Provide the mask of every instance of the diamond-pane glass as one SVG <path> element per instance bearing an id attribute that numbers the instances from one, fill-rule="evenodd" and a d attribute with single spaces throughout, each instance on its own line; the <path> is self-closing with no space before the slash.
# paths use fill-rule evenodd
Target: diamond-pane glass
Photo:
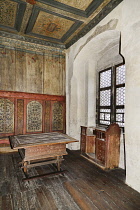
<path id="1" fill-rule="evenodd" d="M 110 123 L 110 121 L 104 121 L 100 120 L 100 124 L 109 125 Z"/>
<path id="2" fill-rule="evenodd" d="M 103 88 L 111 86 L 111 70 L 106 70 L 108 71 L 105 71 L 101 73 L 100 74 L 100 88 Z"/>
<path id="3" fill-rule="evenodd" d="M 124 127 L 124 109 L 116 109 L 116 121 L 119 125 L 120 127 Z"/>
<path id="4" fill-rule="evenodd" d="M 100 91 L 100 106 L 110 106 L 111 92 L 111 90 L 103 90 L 105 91 Z"/>
<path id="5" fill-rule="evenodd" d="M 125 65 L 122 65 L 116 68 L 116 83 L 117 85 L 125 83 Z"/>
<path id="6" fill-rule="evenodd" d="M 116 109 L 116 113 L 124 113 L 124 109 Z"/>
<path id="7" fill-rule="evenodd" d="M 117 88 L 116 91 L 116 105 L 124 105 L 125 103 L 125 87 L 119 87 L 121 88 Z"/>
<path id="8" fill-rule="evenodd" d="M 100 123 L 102 124 L 109 125 L 110 123 L 110 111 L 112 110 L 108 109 L 100 109 Z M 108 121 L 108 122 L 107 123 L 107 121 Z"/>
<path id="9" fill-rule="evenodd" d="M 110 114 L 105 114 L 105 120 L 109 120 L 110 122 Z"/>
<path id="10" fill-rule="evenodd" d="M 123 120 L 123 114 L 116 114 L 116 121 L 122 122 Z"/>
<path id="11" fill-rule="evenodd" d="M 104 113 L 100 113 L 100 119 L 104 120 Z"/>
<path id="12" fill-rule="evenodd" d="M 117 122 L 117 123 L 120 127 L 124 127 L 124 123 Z"/>
<path id="13" fill-rule="evenodd" d="M 109 114 L 111 110 L 109 109 L 100 109 L 100 112 L 109 112 Z"/>

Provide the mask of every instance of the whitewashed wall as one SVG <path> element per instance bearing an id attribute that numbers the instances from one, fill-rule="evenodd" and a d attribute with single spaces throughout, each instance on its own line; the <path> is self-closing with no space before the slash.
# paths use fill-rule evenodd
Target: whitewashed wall
<path id="1" fill-rule="evenodd" d="M 67 106 L 67 134 L 79 140 L 80 140 L 80 126 L 82 125 L 95 126 L 95 121 L 96 95 L 97 75 L 98 71 L 118 63 L 122 61 L 122 56 L 124 56 L 126 67 L 126 127 L 125 125 L 126 135 L 126 183 L 138 191 L 140 191 L 140 168 L 139 163 L 140 153 L 139 155 L 140 147 L 140 131 L 139 127 L 140 117 L 140 96 L 139 98 L 140 90 L 140 50 L 140 9 L 140 1 L 136 0 L 131 1 L 125 0 L 116 8 L 94 28 L 89 33 L 83 37 L 67 50 L 66 62 L 67 68 L 66 84 Z M 121 146 L 120 167 L 124 167 L 123 139 L 121 137 Z M 70 145 L 70 149 L 80 149 L 80 141 L 79 143 Z M 120 46 L 120 40 L 121 42 L 121 49 Z"/>

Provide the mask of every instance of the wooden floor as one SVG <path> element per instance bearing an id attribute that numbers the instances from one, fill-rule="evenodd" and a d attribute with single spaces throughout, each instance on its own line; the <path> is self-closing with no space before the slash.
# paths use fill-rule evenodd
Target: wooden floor
<path id="1" fill-rule="evenodd" d="M 91 210 L 98 209 L 105 210 L 114 209 L 112 210 L 118 209 L 122 210 L 125 209 L 136 210 L 140 209 L 140 194 L 126 185 L 124 183 L 125 176 L 124 175 L 124 171 L 120 169 L 111 171 L 103 171 L 79 155 L 79 152 L 69 151 L 69 155 L 65 156 L 65 159 L 62 164 L 62 168 L 68 170 L 64 177 L 62 175 L 32 180 L 30 181 L 22 181 L 24 175 L 22 171 L 18 166 L 18 162 L 20 162 L 20 158 L 18 153 L 10 154 L 0 154 L 0 209 L 3 210 L 57 210 L 55 209 L 62 210 Z M 39 174 L 52 172 L 54 170 L 54 166 L 50 165 L 51 166 L 42 166 L 34 168 L 30 168 L 29 171 L 30 176 L 34 176 Z"/>

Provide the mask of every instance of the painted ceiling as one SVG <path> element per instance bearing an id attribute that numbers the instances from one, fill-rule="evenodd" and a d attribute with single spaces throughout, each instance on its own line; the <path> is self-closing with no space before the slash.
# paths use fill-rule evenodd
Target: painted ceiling
<path id="1" fill-rule="evenodd" d="M 19 40 L 21 39 L 28 42 L 37 43 L 51 46 L 61 48 L 68 48 L 100 22 L 103 18 L 111 12 L 122 0 L 0 0 L 0 35 L 11 37 Z"/>

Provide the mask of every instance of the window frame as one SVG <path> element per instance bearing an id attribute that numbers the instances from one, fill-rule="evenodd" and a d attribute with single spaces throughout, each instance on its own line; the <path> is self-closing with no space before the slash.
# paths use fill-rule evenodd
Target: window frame
<path id="1" fill-rule="evenodd" d="M 116 92 L 117 88 L 125 87 L 125 83 L 119 84 L 117 85 L 116 79 L 116 75 L 117 67 L 124 65 L 126 64 L 124 63 L 120 63 L 118 64 L 113 66 L 105 69 L 98 72 L 98 87 L 97 98 L 96 115 L 96 124 L 99 126 L 107 127 L 112 123 L 116 122 L 117 123 L 124 123 L 124 114 L 126 113 L 123 113 L 122 120 L 122 122 L 116 121 L 116 114 L 120 114 L 115 112 L 117 111 L 115 110 L 120 109 L 124 109 L 125 111 L 125 102 L 124 105 L 117 105 L 116 102 Z M 99 75 L 104 72 L 109 70 L 111 70 L 111 86 L 106 87 L 102 88 L 100 88 L 100 80 L 101 76 Z M 110 105 L 108 106 L 100 106 L 100 95 L 101 91 L 105 90 L 109 90 L 109 88 L 111 92 L 110 97 Z M 100 111 L 102 109 L 110 109 L 110 119 L 109 124 L 104 124 L 99 121 L 101 121 L 100 116 L 101 113 L 106 113 Z M 104 114 L 104 118 L 103 122 L 105 120 L 105 116 Z M 123 128 L 125 126 L 119 126 Z M 108 121 L 107 119 L 106 122 Z M 105 112 L 107 113 L 109 112 Z"/>

